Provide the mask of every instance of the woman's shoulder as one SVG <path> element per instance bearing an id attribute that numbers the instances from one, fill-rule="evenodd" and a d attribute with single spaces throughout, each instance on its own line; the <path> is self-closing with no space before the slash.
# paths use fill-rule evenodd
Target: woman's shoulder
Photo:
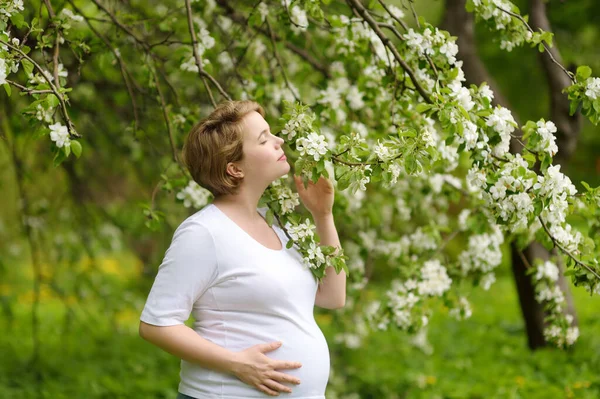
<path id="1" fill-rule="evenodd" d="M 212 204 L 208 204 L 201 209 L 194 213 L 189 216 L 182 221 L 178 227 L 178 229 L 195 226 L 199 226 L 211 231 L 212 233 L 214 230 L 214 226 L 218 224 L 218 214 L 214 210 Z"/>

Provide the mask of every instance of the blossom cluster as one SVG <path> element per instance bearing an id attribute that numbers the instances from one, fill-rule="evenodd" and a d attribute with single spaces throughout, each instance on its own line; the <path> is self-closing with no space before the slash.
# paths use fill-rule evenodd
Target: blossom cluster
<path id="1" fill-rule="evenodd" d="M 295 209 L 300 203 L 298 194 L 293 192 L 291 188 L 287 185 L 283 185 L 286 180 L 288 176 L 287 174 L 281 178 L 274 181 L 271 185 L 271 189 L 280 206 L 282 215 L 292 213 Z"/>
<path id="2" fill-rule="evenodd" d="M 192 180 L 190 180 L 187 186 L 177 193 L 176 198 L 183 201 L 183 203 L 186 208 L 193 207 L 199 209 L 207 205 L 212 195 L 210 191 L 202 187 Z"/>
<path id="3" fill-rule="evenodd" d="M 536 301 L 544 306 L 544 310 L 549 314 L 549 319 L 553 321 L 544 329 L 544 338 L 560 347 L 573 345 L 579 336 L 579 330 L 577 326 L 572 326 L 573 320 L 573 316 L 569 314 L 564 314 L 563 311 L 566 304 L 565 297 L 558 283 L 560 271 L 556 264 L 549 260 L 543 262 L 539 262 L 531 273 L 532 280 L 535 284 L 536 296 Z"/>
<path id="4" fill-rule="evenodd" d="M 406 35 L 406 45 L 421 56 L 434 55 L 436 51 L 445 58 L 446 62 L 450 65 L 453 65 L 457 61 L 456 56 L 458 53 L 458 47 L 455 42 L 456 38 L 450 40 L 447 32 L 444 32 L 434 27 L 428 27 L 423 30 L 423 33 L 416 32 L 411 27 Z"/>
<path id="5" fill-rule="evenodd" d="M 491 233 L 476 234 L 469 236 L 467 248 L 459 254 L 458 261 L 463 275 L 470 274 L 481 277 L 481 285 L 484 290 L 488 290 L 495 281 L 494 269 L 501 264 L 502 258 L 501 246 L 504 241 L 504 236 L 498 225 L 493 225 L 491 229 Z"/>
<path id="6" fill-rule="evenodd" d="M 514 48 L 519 46 L 524 43 L 532 40 L 533 34 L 528 30 L 526 26 L 512 17 L 508 12 L 513 12 L 517 9 L 509 0 L 470 0 L 466 7 L 474 12 L 481 18 L 489 23 L 493 28 L 499 32 L 501 37 L 500 48 L 510 51 Z"/>
<path id="7" fill-rule="evenodd" d="M 19 12 L 24 10 L 24 4 L 23 0 L 9 0 L 7 1 L 3 1 L 2 7 L 0 7 L 0 21 L 7 22 L 9 18 Z"/>
<path id="8" fill-rule="evenodd" d="M 215 43 L 215 39 L 211 36 L 209 31 L 205 28 L 201 28 L 198 34 L 198 42 L 196 46 L 196 51 L 201 58 L 205 51 L 214 47 Z M 198 73 L 199 71 L 193 53 L 187 57 L 186 61 L 181 64 L 180 68 L 185 71 L 193 72 Z M 202 60 L 202 67 L 204 67 L 211 62 L 205 56 Z"/>

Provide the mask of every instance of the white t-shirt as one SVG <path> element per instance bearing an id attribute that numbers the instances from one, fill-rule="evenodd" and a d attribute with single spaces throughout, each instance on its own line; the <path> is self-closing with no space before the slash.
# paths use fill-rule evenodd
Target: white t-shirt
<path id="1" fill-rule="evenodd" d="M 282 346 L 264 354 L 273 359 L 301 362 L 302 368 L 277 370 L 300 379 L 301 384 L 281 383 L 292 389 L 292 393 L 280 392 L 279 398 L 323 399 L 330 372 L 330 360 L 327 342 L 313 315 L 318 282 L 311 271 L 303 265 L 301 255 L 294 247 L 286 249 L 288 238 L 276 222 L 272 225 L 283 245 L 281 250 L 269 249 L 254 239 L 216 206 L 211 203 L 182 222 L 175 232 L 171 243 L 163 259 L 139 320 L 153 325 L 164 326 L 183 324 L 192 313 L 194 320 L 193 329 L 203 338 L 232 351 L 241 351 L 259 343 L 282 341 Z M 240 399 L 273 397 L 243 382 L 233 375 L 208 369 L 181 359 L 179 392 L 197 398 Z M 264 218 L 267 207 L 257 209 Z"/>

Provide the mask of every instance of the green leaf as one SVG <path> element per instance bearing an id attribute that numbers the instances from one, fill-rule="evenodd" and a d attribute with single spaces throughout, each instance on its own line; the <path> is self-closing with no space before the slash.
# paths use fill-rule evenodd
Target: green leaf
<path id="1" fill-rule="evenodd" d="M 272 226 L 273 224 L 274 218 L 274 214 L 272 210 L 270 209 L 268 209 L 266 213 L 265 218 L 269 226 Z"/>
<path id="2" fill-rule="evenodd" d="M 585 80 L 591 76 L 592 72 L 591 68 L 590 67 L 586 65 L 582 65 L 577 68 L 576 76 L 578 82 Z"/>
<path id="3" fill-rule="evenodd" d="M 74 154 L 77 158 L 79 158 L 82 152 L 82 147 L 80 143 L 76 140 L 71 140 L 71 147 Z"/>
<path id="4" fill-rule="evenodd" d="M 425 103 L 419 103 L 416 107 L 416 111 L 419 113 L 423 113 L 433 107 L 433 105 Z"/>
<path id="5" fill-rule="evenodd" d="M 294 241 L 290 239 L 290 241 L 289 239 L 286 245 L 286 248 L 289 249 L 294 245 Z"/>
<path id="6" fill-rule="evenodd" d="M 58 152 L 57 150 L 55 157 L 54 156 L 53 163 L 54 167 L 58 167 L 66 158 L 66 157 L 65 153 L 61 150 L 59 150 Z"/>
<path id="7" fill-rule="evenodd" d="M 27 75 L 32 75 L 33 69 L 34 69 L 34 65 L 29 61 L 24 59 L 24 60 L 21 61 L 23 68 Z"/>
<path id="8" fill-rule="evenodd" d="M 6 84 L 3 84 L 3 86 L 6 92 L 9 97 L 11 96 L 11 88 L 9 84 L 8 83 L 4 83 Z"/>
<path id="9" fill-rule="evenodd" d="M 55 108 L 60 103 L 58 98 L 53 94 L 50 94 L 46 97 L 48 105 L 53 108 Z"/>
<path id="10" fill-rule="evenodd" d="M 461 106 L 459 105 L 458 107 L 460 111 L 466 119 L 470 121 L 471 120 L 470 116 L 466 110 Z"/>
<path id="11" fill-rule="evenodd" d="M 571 101 L 570 103 L 570 107 L 569 114 L 570 116 L 574 115 L 578 107 L 580 102 L 578 101 Z"/>
<path id="12" fill-rule="evenodd" d="M 23 14 L 19 13 L 14 13 L 10 18 L 11 22 L 18 28 L 24 27 L 23 26 L 27 24 L 24 22 L 24 18 Z"/>

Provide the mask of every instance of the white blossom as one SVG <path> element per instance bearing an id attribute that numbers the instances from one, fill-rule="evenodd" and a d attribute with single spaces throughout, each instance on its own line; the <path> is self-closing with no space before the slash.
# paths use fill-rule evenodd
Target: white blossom
<path id="1" fill-rule="evenodd" d="M 600 97 L 600 78 L 596 77 L 590 77 L 586 82 L 585 91 L 585 95 L 589 97 L 590 99 L 595 100 Z"/>
<path id="2" fill-rule="evenodd" d="M 184 207 L 188 208 L 192 206 L 197 209 L 203 208 L 209 201 L 210 197 L 212 195 L 210 191 L 205 189 L 192 180 L 190 180 L 187 186 L 177 193 L 176 198 L 183 201 Z"/>
<path id="3" fill-rule="evenodd" d="M 328 151 L 328 146 L 325 136 L 312 132 L 307 135 L 309 136 L 299 138 L 296 142 L 297 147 L 296 147 L 302 156 L 312 156 L 315 161 L 319 161 L 323 155 L 325 155 Z"/>
<path id="4" fill-rule="evenodd" d="M 61 12 L 62 13 L 63 13 L 69 18 L 77 22 L 83 22 L 84 20 L 84 18 L 82 16 L 74 14 L 70 9 L 64 8 L 63 8 Z"/>
<path id="5" fill-rule="evenodd" d="M 558 280 L 559 274 L 559 269 L 555 264 L 550 261 L 545 261 L 547 262 L 542 263 L 537 267 L 534 279 L 538 281 L 542 279 L 547 279 L 554 282 Z"/>
<path id="6" fill-rule="evenodd" d="M 440 296 L 450 288 L 452 281 L 448 276 L 445 269 L 438 260 L 430 260 L 425 262 L 421 270 L 421 280 L 418 284 L 418 291 L 420 295 Z"/>
<path id="7" fill-rule="evenodd" d="M 358 110 L 364 107 L 363 95 L 355 85 L 351 86 L 346 96 L 346 98 L 348 102 L 348 106 L 353 110 Z"/>
<path id="8" fill-rule="evenodd" d="M 258 12 L 260 13 L 261 17 L 261 21 L 264 22 L 266 18 L 269 14 L 269 10 L 268 6 L 265 2 L 261 2 L 258 7 Z"/>
<path id="9" fill-rule="evenodd" d="M 0 84 L 6 84 L 7 72 L 6 63 L 5 59 L 1 58 L 0 59 Z"/>
<path id="10" fill-rule="evenodd" d="M 54 141 L 57 147 L 70 147 L 70 141 L 68 129 L 67 127 L 60 124 L 61 123 L 56 123 L 49 126 L 51 131 L 50 136 L 51 140 Z"/>

